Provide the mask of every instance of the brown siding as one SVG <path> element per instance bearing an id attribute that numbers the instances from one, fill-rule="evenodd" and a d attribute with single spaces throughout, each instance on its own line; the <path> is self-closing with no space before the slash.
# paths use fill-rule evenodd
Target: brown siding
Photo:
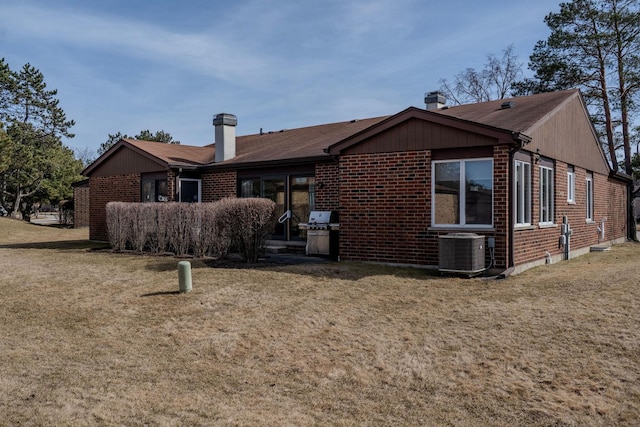
<path id="1" fill-rule="evenodd" d="M 99 176 L 90 178 L 90 239 L 106 241 L 108 239 L 106 223 L 106 207 L 107 203 L 112 201 L 135 202 L 140 202 L 141 187 L 140 174 L 127 174 L 125 175 L 102 177 Z"/>
<path id="2" fill-rule="evenodd" d="M 372 137 L 360 143 L 345 149 L 342 154 L 358 154 L 392 152 L 453 148 L 460 148 L 495 145 L 498 141 L 494 138 L 442 125 L 419 119 L 412 118 Z"/>
<path id="3" fill-rule="evenodd" d="M 593 133 L 590 122 L 579 99 L 575 97 L 565 106 L 539 125 L 531 130 L 529 135 L 533 141 L 524 148 L 533 152 L 540 148 L 540 154 L 558 160 L 605 175 L 609 173 L 609 168 L 600 148 L 599 143 Z"/>
<path id="4" fill-rule="evenodd" d="M 101 164 L 91 172 L 91 177 L 104 176 L 111 176 L 122 175 L 135 172 L 140 173 L 167 171 L 167 166 L 159 162 L 139 154 L 126 147 L 122 147 L 111 155 L 109 159 Z"/>

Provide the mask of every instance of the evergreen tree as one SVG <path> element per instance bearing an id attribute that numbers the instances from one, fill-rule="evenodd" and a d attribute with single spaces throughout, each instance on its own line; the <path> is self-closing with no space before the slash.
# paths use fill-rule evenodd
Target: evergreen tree
<path id="1" fill-rule="evenodd" d="M 56 202 L 72 194 L 70 183 L 80 178 L 81 162 L 75 160 L 71 151 L 61 143 L 62 136 L 72 138 L 71 127 L 75 124 L 73 120 L 67 120 L 64 111 L 60 108 L 56 90 L 47 90 L 42 73 L 30 64 L 26 64 L 19 72 L 13 72 L 2 58 L 0 62 L 0 121 L 5 129 L 0 136 L 0 188 L 2 195 L 1 203 L 6 207 L 10 207 L 13 216 L 29 220 L 34 203 L 47 202 Z"/>

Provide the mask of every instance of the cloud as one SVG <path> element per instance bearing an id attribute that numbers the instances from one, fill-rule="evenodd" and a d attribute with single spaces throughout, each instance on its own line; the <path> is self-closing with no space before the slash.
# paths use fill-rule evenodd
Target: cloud
<path id="1" fill-rule="evenodd" d="M 36 39 L 48 42 L 56 42 L 75 47 L 103 51 L 136 60 L 143 59 L 155 62 L 160 65 L 184 68 L 223 80 L 234 81 L 240 79 L 249 84 L 271 67 L 268 59 L 245 51 L 222 33 L 209 32 L 193 33 L 171 31 L 162 27 L 139 22 L 120 17 L 105 15 L 92 15 L 68 9 L 54 9 L 29 5 L 12 5 L 3 7 L 3 19 L 11 22 L 10 33 L 16 33 L 21 39 Z"/>

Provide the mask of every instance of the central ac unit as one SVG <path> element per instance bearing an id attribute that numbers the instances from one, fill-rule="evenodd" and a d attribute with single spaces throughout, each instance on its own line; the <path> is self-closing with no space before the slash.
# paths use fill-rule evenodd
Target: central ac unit
<path id="1" fill-rule="evenodd" d="M 485 269 L 485 237 L 472 233 L 453 233 L 439 236 L 439 271 L 444 272 L 471 274 L 479 273 Z"/>

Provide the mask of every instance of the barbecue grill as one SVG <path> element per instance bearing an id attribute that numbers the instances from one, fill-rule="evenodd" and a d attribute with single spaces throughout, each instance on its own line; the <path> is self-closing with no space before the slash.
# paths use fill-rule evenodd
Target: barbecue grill
<path id="1" fill-rule="evenodd" d="M 336 260 L 338 259 L 339 233 L 338 211 L 310 211 L 308 223 L 300 223 L 299 228 L 307 230 L 307 236 L 306 255 L 327 255 Z"/>

